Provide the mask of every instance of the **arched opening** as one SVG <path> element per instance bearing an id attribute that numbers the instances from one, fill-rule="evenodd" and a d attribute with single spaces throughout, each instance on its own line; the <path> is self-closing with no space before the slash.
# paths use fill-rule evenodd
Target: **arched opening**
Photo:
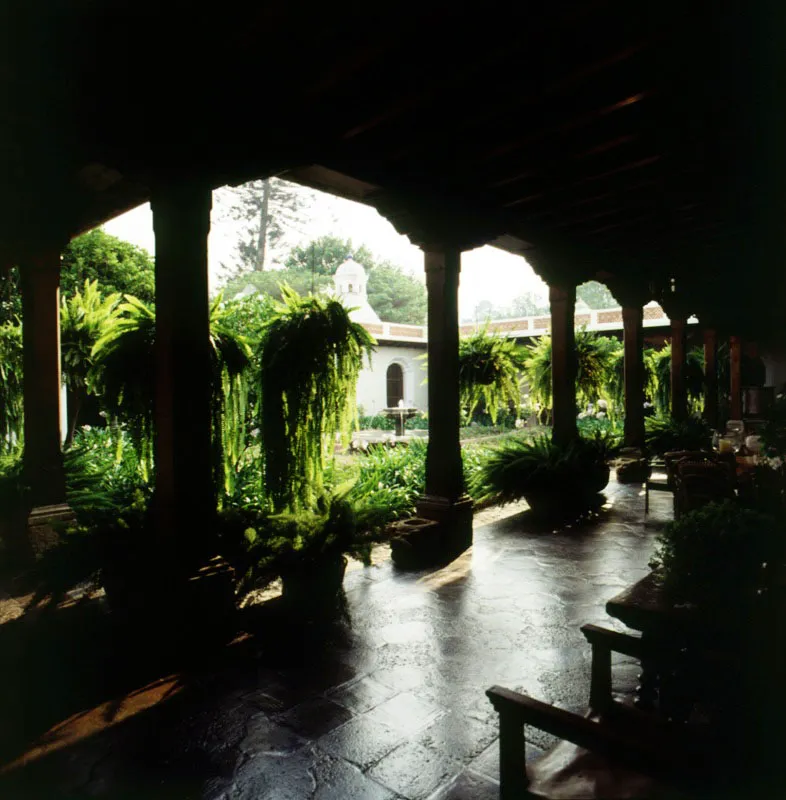
<path id="1" fill-rule="evenodd" d="M 401 365 L 397 363 L 391 363 L 387 370 L 387 407 L 391 408 L 398 406 L 399 402 L 404 400 L 404 377 Z"/>

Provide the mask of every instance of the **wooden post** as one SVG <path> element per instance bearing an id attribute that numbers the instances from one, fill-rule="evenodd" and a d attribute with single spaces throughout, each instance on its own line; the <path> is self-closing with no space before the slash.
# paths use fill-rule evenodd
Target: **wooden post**
<path id="1" fill-rule="evenodd" d="M 23 463 L 26 482 L 30 488 L 32 509 L 28 522 L 28 532 L 33 554 L 37 556 L 57 542 L 59 538 L 51 525 L 52 521 L 64 522 L 73 520 L 73 514 L 66 500 L 66 487 L 61 446 L 61 384 L 59 288 L 60 272 L 60 252 L 58 246 L 51 246 L 42 253 L 28 259 L 21 266 L 24 397 L 24 450 Z"/>
<path id="2" fill-rule="evenodd" d="M 156 186 L 151 200 L 156 241 L 156 384 L 155 413 L 156 519 L 161 536 L 198 542 L 209 535 L 216 505 L 212 468 L 211 439 L 211 358 L 210 354 L 207 243 L 212 197 L 210 187 L 182 181 Z"/>
<path id="3" fill-rule="evenodd" d="M 461 250 L 454 247 L 428 246 L 424 248 L 428 309 L 428 366 L 429 439 L 427 451 L 425 495 L 417 502 L 418 516 L 443 522 L 452 546 L 448 548 L 457 552 L 469 546 L 472 540 L 472 503 L 465 493 L 460 438 L 459 362 L 458 357 L 459 337 L 458 292 Z"/>
<path id="4" fill-rule="evenodd" d="M 500 753 L 500 800 L 518 800 L 523 797 L 522 793 L 528 785 L 528 779 L 526 771 L 526 756 L 524 730 L 524 726 L 521 720 L 514 714 L 507 713 L 503 710 L 499 712 L 500 726 L 500 735 L 499 739 Z"/>
<path id="5" fill-rule="evenodd" d="M 624 380 L 625 402 L 624 443 L 626 447 L 641 449 L 645 446 L 644 405 L 643 323 L 643 310 L 641 306 L 622 307 L 624 338 Z"/>
<path id="6" fill-rule="evenodd" d="M 705 379 L 704 418 L 713 430 L 718 428 L 718 384 L 717 361 L 717 331 L 713 328 L 705 328 L 703 338 L 705 369 Z"/>
<path id="7" fill-rule="evenodd" d="M 688 415 L 687 394 L 685 377 L 686 355 L 686 318 L 673 316 L 671 320 L 671 368 L 670 372 L 671 384 L 671 414 L 673 418 L 680 420 L 686 419 Z"/>
<path id="8" fill-rule="evenodd" d="M 740 336 L 730 336 L 729 341 L 730 373 L 730 419 L 735 420 L 742 420 L 742 392 L 741 369 L 742 342 Z"/>
<path id="9" fill-rule="evenodd" d="M 611 649 L 607 646 L 597 642 L 592 642 L 592 649 L 590 699 L 589 703 L 592 710 L 601 713 L 607 711 L 612 701 L 611 662 Z"/>
<path id="10" fill-rule="evenodd" d="M 576 362 L 574 322 L 576 291 L 575 285 L 565 286 L 550 285 L 550 294 L 552 351 L 552 393 L 553 415 L 552 437 L 554 442 L 560 444 L 566 444 L 578 438 L 576 403 Z"/>

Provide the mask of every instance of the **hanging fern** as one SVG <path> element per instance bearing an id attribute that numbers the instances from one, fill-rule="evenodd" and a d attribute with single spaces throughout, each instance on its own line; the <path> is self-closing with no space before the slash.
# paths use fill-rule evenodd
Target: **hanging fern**
<path id="1" fill-rule="evenodd" d="M 576 395 L 579 402 L 583 404 L 596 402 L 599 398 L 608 396 L 611 377 L 615 362 L 615 352 L 620 346 L 616 340 L 583 330 L 575 332 L 575 349 L 577 362 L 576 381 Z M 542 336 L 537 342 L 529 347 L 525 363 L 526 374 L 532 397 L 545 408 L 550 408 L 552 403 L 552 341 L 550 336 Z"/>
<path id="2" fill-rule="evenodd" d="M 247 409 L 249 389 L 249 373 L 251 365 L 251 351 L 245 339 L 233 330 L 222 302 L 223 298 L 220 294 L 211 305 L 210 317 L 211 371 L 212 386 L 211 407 L 214 465 L 214 478 L 218 484 L 223 484 L 226 493 L 231 493 L 234 489 L 237 468 L 244 453 L 247 436 Z"/>
<path id="3" fill-rule="evenodd" d="M 14 451 L 21 441 L 23 426 L 23 354 L 21 325 L 7 322 L 0 326 L 0 454 L 8 454 Z"/>
<path id="4" fill-rule="evenodd" d="M 461 339 L 459 345 L 459 381 L 461 406 L 469 419 L 482 401 L 494 425 L 499 411 L 513 404 L 517 413 L 520 400 L 519 374 L 524 366 L 524 356 L 514 340 L 491 334 L 484 328 L 471 336 Z"/>
<path id="5" fill-rule="evenodd" d="M 671 381 L 671 344 L 667 343 L 663 348 L 653 353 L 653 358 L 657 380 L 657 389 L 655 395 L 655 405 L 658 412 L 662 414 L 669 414 L 671 407 L 671 397 L 670 393 Z M 685 374 L 685 384 L 689 403 L 696 411 L 702 407 L 704 384 L 704 363 L 703 350 L 699 348 L 692 348 L 686 353 Z"/>
<path id="6" fill-rule="evenodd" d="M 148 477 L 152 469 L 153 449 L 153 399 L 155 392 L 154 342 L 155 338 L 155 310 L 133 296 L 126 296 L 125 301 L 118 309 L 119 315 L 94 346 L 92 354 L 99 369 L 97 387 L 102 396 L 102 403 L 110 415 L 124 421 L 136 447 Z"/>
<path id="7" fill-rule="evenodd" d="M 110 412 L 126 422 L 131 435 L 149 472 L 152 466 L 153 448 L 153 399 L 155 395 L 155 311 L 137 298 L 126 296 L 126 302 L 117 309 L 121 314 L 96 344 L 93 352 L 100 369 L 100 385 L 104 403 Z M 211 403 L 214 477 L 219 484 L 231 485 L 245 439 L 245 406 L 247 394 L 247 371 L 250 365 L 251 352 L 244 339 L 236 334 L 226 324 L 220 295 L 210 307 Z"/>
<path id="8" fill-rule="evenodd" d="M 285 284 L 282 288 L 282 301 L 275 304 L 272 317 L 265 325 L 259 351 L 261 366 L 261 427 L 264 446 L 265 480 L 267 494 L 277 509 L 309 507 L 320 493 L 325 455 L 333 448 L 337 432 L 347 438 L 356 417 L 356 383 L 365 356 L 369 357 L 375 342 L 361 325 L 351 321 L 348 312 L 339 301 L 312 296 L 302 297 Z"/>
<path id="9" fill-rule="evenodd" d="M 122 296 L 117 292 L 104 297 L 99 290 L 97 281 L 84 280 L 84 292 L 77 291 L 69 298 L 62 298 L 60 319 L 61 335 L 61 351 L 64 379 L 71 394 L 69 411 L 68 442 L 73 440 L 80 408 L 88 394 L 95 391 L 97 380 L 95 360 L 93 350 L 97 342 L 113 325 L 120 315 L 118 308 Z"/>

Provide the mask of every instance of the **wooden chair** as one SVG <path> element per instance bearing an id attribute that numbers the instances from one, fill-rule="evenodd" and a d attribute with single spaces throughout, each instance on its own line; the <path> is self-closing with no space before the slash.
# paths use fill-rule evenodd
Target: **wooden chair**
<path id="1" fill-rule="evenodd" d="M 726 790 L 732 771 L 717 760 L 723 749 L 728 730 L 724 726 L 695 724 L 676 725 L 656 714 L 640 711 L 615 699 L 612 693 L 611 674 L 611 651 L 658 663 L 663 671 L 686 670 L 684 650 L 650 646 L 640 638 L 607 630 L 594 625 L 584 625 L 582 631 L 592 647 L 592 669 L 588 715 L 581 716 L 546 704 L 526 695 L 496 686 L 486 692 L 500 717 L 500 797 L 504 800 L 519 798 L 577 798 L 692 797 L 697 789 L 704 791 L 718 778 Z M 530 725 L 565 739 L 527 769 L 526 761 L 524 727 Z M 705 652 L 699 657 L 691 655 L 691 669 L 717 671 L 721 656 Z"/>
<path id="2" fill-rule="evenodd" d="M 675 464 L 674 517 L 678 518 L 683 514 L 712 502 L 716 502 L 735 498 L 735 475 L 727 463 L 708 453 L 699 453 L 686 456 L 678 460 Z"/>

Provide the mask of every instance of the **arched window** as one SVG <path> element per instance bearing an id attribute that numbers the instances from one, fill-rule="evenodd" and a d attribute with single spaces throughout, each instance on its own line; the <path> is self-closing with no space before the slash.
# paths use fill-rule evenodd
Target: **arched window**
<path id="1" fill-rule="evenodd" d="M 397 406 L 404 396 L 404 380 L 403 371 L 401 365 L 397 363 L 391 363 L 387 370 L 387 407 L 392 408 Z"/>

